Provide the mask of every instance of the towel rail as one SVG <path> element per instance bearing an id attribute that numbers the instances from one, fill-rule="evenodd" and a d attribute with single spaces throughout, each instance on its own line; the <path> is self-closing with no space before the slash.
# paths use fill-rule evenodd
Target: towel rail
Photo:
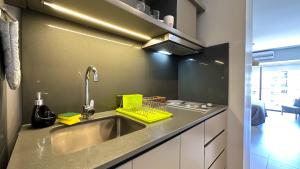
<path id="1" fill-rule="evenodd" d="M 17 19 L 7 11 L 8 10 L 3 7 L 0 7 L 0 16 L 2 16 L 4 14 L 12 21 L 14 22 L 18 20 Z"/>

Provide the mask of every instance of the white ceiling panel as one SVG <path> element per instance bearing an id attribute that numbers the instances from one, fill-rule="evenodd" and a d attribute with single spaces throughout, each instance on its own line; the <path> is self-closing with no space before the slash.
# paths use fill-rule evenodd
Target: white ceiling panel
<path id="1" fill-rule="evenodd" d="M 285 47 L 290 46 L 300 45 L 300 0 L 253 0 L 253 37 L 254 45 L 253 47 L 255 51 L 277 48 Z"/>

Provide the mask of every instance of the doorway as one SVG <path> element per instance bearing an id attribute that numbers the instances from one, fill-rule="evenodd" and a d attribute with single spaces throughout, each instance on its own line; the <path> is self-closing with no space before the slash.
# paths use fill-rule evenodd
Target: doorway
<path id="1" fill-rule="evenodd" d="M 300 1 L 296 0 L 280 0 L 276 1 L 270 0 L 253 0 L 253 55 L 252 78 L 251 82 L 252 90 L 252 117 L 251 121 L 252 125 L 251 130 L 251 152 L 250 169 L 300 169 L 300 74 L 300 24 L 299 20 L 300 16 Z"/>

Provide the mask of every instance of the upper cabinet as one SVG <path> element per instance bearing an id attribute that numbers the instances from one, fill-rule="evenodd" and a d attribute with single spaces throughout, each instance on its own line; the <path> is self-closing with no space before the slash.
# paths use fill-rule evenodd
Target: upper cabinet
<path id="1" fill-rule="evenodd" d="M 202 5 L 200 0 L 163 0 L 165 1 L 157 0 L 146 0 L 146 1 L 151 9 L 155 9 L 160 11 L 161 15 L 161 19 L 163 19 L 163 17 L 167 15 L 171 15 L 175 17 L 175 22 L 174 27 L 181 32 L 182 32 L 196 39 L 196 28 L 197 14 L 205 11 L 204 5 Z M 125 2 L 133 1 L 134 0 L 121 0 Z"/>
<path id="2" fill-rule="evenodd" d="M 32 0 L 28 1 L 22 0 L 5 0 L 5 2 L 16 6 L 27 8 L 61 18 L 67 20 L 112 33 L 135 40 L 144 44 L 143 48 L 162 51 L 166 51 L 178 55 L 183 55 L 197 53 L 203 46 L 201 42 L 196 39 L 196 12 L 203 11 L 204 9 L 197 0 L 146 0 L 146 2 L 152 9 L 156 9 L 160 11 L 160 20 L 166 15 L 173 15 L 175 18 L 175 26 L 173 28 L 164 23 L 133 7 L 131 4 L 138 0 L 78 0 L 74 1 L 66 0 Z M 176 52 L 179 50 L 173 50 L 178 45 L 184 47 L 185 52 Z M 162 46 L 159 44 L 164 44 L 167 42 L 172 42 Z M 173 37 L 170 39 L 166 40 L 165 37 Z M 155 40 L 156 44 L 152 44 Z"/>
<path id="3" fill-rule="evenodd" d="M 181 31 L 195 38 L 196 38 L 197 34 L 196 30 L 197 24 L 196 26 L 197 18 L 197 9 L 196 7 L 191 1 L 187 0 L 177 0 L 177 21 L 176 28 Z"/>
<path id="4" fill-rule="evenodd" d="M 26 0 L 4 0 L 5 3 L 15 6 L 22 8 L 26 8 L 27 4 Z"/>

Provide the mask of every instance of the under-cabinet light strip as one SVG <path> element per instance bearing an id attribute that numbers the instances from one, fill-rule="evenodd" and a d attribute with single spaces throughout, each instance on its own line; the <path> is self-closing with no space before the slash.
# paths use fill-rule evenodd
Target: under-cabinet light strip
<path id="1" fill-rule="evenodd" d="M 125 28 L 120 27 L 116 25 L 103 21 L 89 16 L 75 11 L 64 7 L 56 4 L 45 1 L 42 1 L 42 5 L 43 4 L 52 8 L 60 12 L 77 17 L 81 19 L 86 20 L 90 22 L 95 23 L 102 26 L 115 30 L 119 32 L 125 33 L 145 40 L 150 40 L 151 38 L 151 37 L 129 30 Z"/>
<path id="2" fill-rule="evenodd" d="M 167 55 L 171 55 L 173 54 L 165 50 L 161 50 L 157 52 L 159 52 L 159 53 Z"/>
<path id="3" fill-rule="evenodd" d="M 222 64 L 223 66 L 224 62 L 217 60 L 215 60 L 215 63 L 220 64 Z"/>
<path id="4" fill-rule="evenodd" d="M 53 28 L 64 31 L 73 33 L 89 37 L 102 40 L 118 44 L 126 46 L 128 46 L 132 47 L 134 45 L 132 45 L 125 43 L 120 42 L 108 39 L 97 36 L 95 36 L 91 35 L 76 31 L 69 29 L 64 28 L 52 25 L 48 24 L 50 25 L 46 25 L 48 26 L 52 28 Z"/>

